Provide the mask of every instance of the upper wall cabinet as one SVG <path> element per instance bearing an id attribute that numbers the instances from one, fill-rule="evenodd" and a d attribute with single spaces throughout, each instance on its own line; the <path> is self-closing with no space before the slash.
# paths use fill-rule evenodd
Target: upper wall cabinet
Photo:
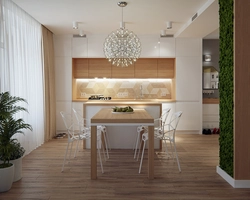
<path id="1" fill-rule="evenodd" d="M 97 78 L 95 77 L 102 78 L 104 77 L 109 78 L 175 78 L 175 58 L 141 58 L 137 60 L 134 64 L 127 67 L 121 67 L 113 66 L 107 59 L 103 58 L 72 58 L 72 66 L 73 78 Z"/>
<path id="2" fill-rule="evenodd" d="M 112 65 L 112 69 L 111 74 L 112 72 L 112 78 L 133 78 L 135 77 L 134 73 L 135 69 L 134 64 L 132 65 L 127 66 L 129 67 L 119 67 Z"/>
<path id="3" fill-rule="evenodd" d="M 103 35 L 93 36 L 92 35 L 87 37 L 74 37 L 72 38 L 68 37 L 68 42 L 63 36 L 63 40 L 60 40 L 60 37 L 56 37 L 55 41 L 56 46 L 54 47 L 59 49 L 55 52 L 60 52 L 60 56 L 64 55 L 71 56 L 74 58 L 105 58 L 103 50 L 103 45 L 107 35 Z M 140 40 L 141 44 L 141 51 L 140 58 L 171 58 L 176 57 L 175 53 L 176 53 L 175 45 L 177 40 L 174 38 L 154 37 L 142 35 L 143 36 L 138 36 Z M 185 42 L 179 44 L 189 47 Z"/>
<path id="4" fill-rule="evenodd" d="M 160 78 L 174 78 L 175 76 L 175 59 L 173 58 L 166 58 L 164 59 L 158 59 L 158 64 L 157 77 Z"/>
<path id="5" fill-rule="evenodd" d="M 78 57 L 87 58 L 88 56 L 88 45 L 87 38 L 84 38 L 78 37 L 76 38 L 72 38 L 72 57 Z"/>
<path id="6" fill-rule="evenodd" d="M 135 78 L 157 78 L 157 59 L 151 58 L 139 58 L 135 63 L 135 70 L 134 72 Z"/>
<path id="7" fill-rule="evenodd" d="M 97 78 L 95 77 L 101 78 L 105 77 L 107 78 L 111 78 L 111 63 L 106 60 L 108 59 L 102 58 L 90 58 L 92 59 L 88 59 L 89 67 L 88 69 L 89 73 L 88 77 L 91 78 Z"/>
<path id="8" fill-rule="evenodd" d="M 72 66 L 73 64 L 72 70 L 73 78 L 88 78 L 89 71 L 88 68 L 89 64 L 88 63 L 88 59 L 84 59 L 76 58 L 72 60 Z"/>

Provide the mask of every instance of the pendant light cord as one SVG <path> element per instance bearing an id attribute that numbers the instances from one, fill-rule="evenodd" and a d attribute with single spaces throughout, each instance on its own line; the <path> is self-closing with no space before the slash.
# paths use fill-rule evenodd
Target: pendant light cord
<path id="1" fill-rule="evenodd" d="M 123 6 L 122 8 L 122 15 L 121 28 L 124 29 L 125 29 L 125 26 L 123 20 Z"/>
<path id="2" fill-rule="evenodd" d="M 122 24 L 123 22 L 123 6 L 122 8 Z"/>

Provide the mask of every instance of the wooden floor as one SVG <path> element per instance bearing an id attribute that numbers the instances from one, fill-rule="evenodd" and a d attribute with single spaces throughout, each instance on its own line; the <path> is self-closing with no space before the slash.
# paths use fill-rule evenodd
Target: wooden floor
<path id="1" fill-rule="evenodd" d="M 66 146 L 67 139 L 55 139 L 43 145 L 25 157 L 23 161 L 23 178 L 19 181 L 14 183 L 11 190 L 4 193 L 0 193 L 0 200 L 38 199 L 45 200 L 76 200 L 88 199 L 92 200 L 135 199 L 146 200 L 150 199 L 155 200 L 161 199 L 178 200 L 186 199 L 193 200 L 214 200 L 219 199 L 230 200 L 234 199 L 241 200 L 250 199 L 250 189 L 234 189 L 216 173 L 216 167 L 218 164 L 218 135 L 204 135 L 178 134 L 176 143 L 179 155 L 182 172 L 179 173 L 177 165 L 172 159 L 168 159 L 165 153 L 156 151 L 155 158 L 155 180 L 147 180 L 147 153 L 146 151 L 141 175 L 138 172 L 139 162 L 133 160 L 133 150 L 110 150 L 110 159 L 103 163 L 105 172 L 103 175 L 98 164 L 98 180 L 90 180 L 90 150 L 80 150 L 75 159 L 65 166 L 65 171 L 61 174 L 61 167 Z"/>

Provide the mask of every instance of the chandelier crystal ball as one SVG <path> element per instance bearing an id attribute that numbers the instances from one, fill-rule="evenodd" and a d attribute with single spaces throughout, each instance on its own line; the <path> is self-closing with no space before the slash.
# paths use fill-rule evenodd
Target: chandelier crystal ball
<path id="1" fill-rule="evenodd" d="M 107 59 L 114 65 L 122 67 L 126 67 L 133 64 L 139 58 L 141 51 L 141 44 L 138 37 L 131 31 L 127 29 L 121 28 L 117 30 L 112 32 L 105 40 L 104 45 L 104 53 Z"/>

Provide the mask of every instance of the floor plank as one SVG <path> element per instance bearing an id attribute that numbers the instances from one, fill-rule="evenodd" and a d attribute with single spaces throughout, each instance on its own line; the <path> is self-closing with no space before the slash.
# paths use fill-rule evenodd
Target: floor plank
<path id="1" fill-rule="evenodd" d="M 61 174 L 61 168 L 67 140 L 65 139 L 55 139 L 46 143 L 32 152 L 23 159 L 23 178 L 19 181 L 14 183 L 10 191 L 4 193 L 0 193 L 0 200 L 26 200 L 30 199 L 53 200 L 57 200 L 70 199 L 74 200 L 83 199 L 95 200 L 100 199 L 104 200 L 123 199 L 138 199 L 147 200 L 151 199 L 158 200 L 162 199 L 181 200 L 204 200 L 208 199 L 219 200 L 250 199 L 250 189 L 237 189 L 233 188 L 216 173 L 216 167 L 218 164 L 218 135 L 177 134 L 176 143 L 182 171 L 180 174 L 177 164 L 173 159 L 167 157 L 166 152 L 155 151 L 155 180 L 147 180 L 147 153 L 146 151 L 141 174 L 138 174 L 139 162 L 133 159 L 133 150 L 113 149 L 110 152 L 110 159 L 103 163 L 105 174 L 101 173 L 100 166 L 98 165 L 97 180 L 90 180 L 90 150 L 84 150 L 82 149 L 78 152 L 77 157 L 72 159 L 70 163 L 65 165 L 65 170 Z"/>

